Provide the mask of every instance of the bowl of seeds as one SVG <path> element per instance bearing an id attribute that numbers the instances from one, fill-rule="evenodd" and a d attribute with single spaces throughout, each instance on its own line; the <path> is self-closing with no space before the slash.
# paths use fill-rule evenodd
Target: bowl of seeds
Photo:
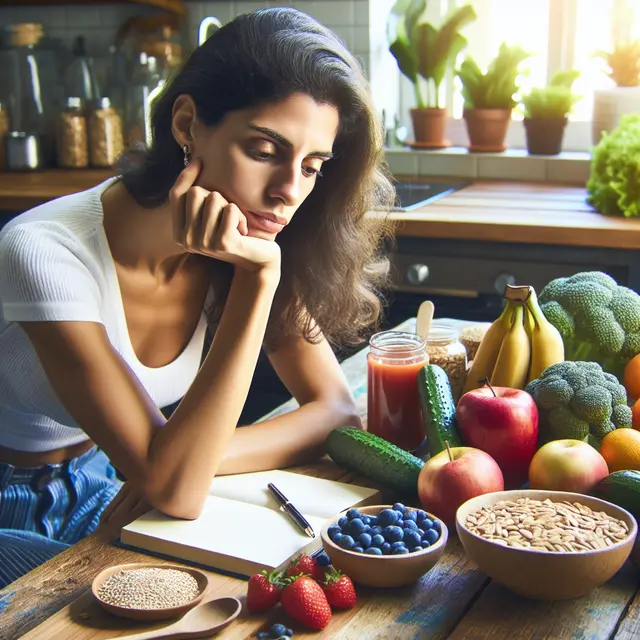
<path id="1" fill-rule="evenodd" d="M 134 563 L 119 565 L 107 568 L 96 576 L 92 584 L 93 595 L 106 611 L 117 616 L 137 620 L 162 620 L 182 615 L 195 606 L 201 601 L 208 586 L 208 578 L 204 573 L 196 569 L 177 565 L 154 563 Z"/>
<path id="2" fill-rule="evenodd" d="M 637 532 L 637 523 L 629 512 L 604 500 L 582 494 L 557 491 L 529 490 L 514 490 L 487 494 L 470 499 L 459 507 L 456 516 L 456 528 L 461 542 L 469 557 L 491 578 L 515 592 L 528 597 L 543 600 L 557 600 L 580 597 L 609 580 L 622 566 L 630 555 Z"/>

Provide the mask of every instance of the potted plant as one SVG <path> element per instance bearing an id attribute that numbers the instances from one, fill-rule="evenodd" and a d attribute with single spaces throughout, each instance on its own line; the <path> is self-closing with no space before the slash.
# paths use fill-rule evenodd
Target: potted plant
<path id="1" fill-rule="evenodd" d="M 572 86 L 580 73 L 575 70 L 556 72 L 546 87 L 540 88 L 534 88 L 521 98 L 525 111 L 524 123 L 528 154 L 555 155 L 560 153 L 566 125 L 568 121 L 568 115 L 580 97 L 572 92 Z"/>
<path id="2" fill-rule="evenodd" d="M 447 112 L 440 104 L 439 99 L 440 87 L 448 69 L 454 69 L 457 56 L 466 47 L 467 41 L 458 31 L 477 17 L 472 5 L 465 5 L 454 9 L 447 17 L 439 30 L 421 19 L 426 7 L 426 0 L 398 0 L 391 12 L 388 25 L 391 44 L 389 48 L 397 63 L 400 70 L 413 84 L 416 98 L 416 107 L 410 110 L 415 139 L 415 146 L 430 148 L 443 148 L 450 145 L 445 139 Z M 426 100 L 423 96 L 423 86 L 425 90 Z"/>
<path id="3" fill-rule="evenodd" d="M 616 86 L 609 89 L 599 89 L 594 92 L 594 102 L 592 126 L 593 145 L 598 144 L 603 131 L 612 131 L 615 127 L 623 114 L 636 112 L 640 111 L 640 40 L 633 42 L 625 42 L 617 44 L 612 52 L 597 52 L 596 56 L 605 60 L 608 66 L 607 73 Z"/>
<path id="4" fill-rule="evenodd" d="M 507 148 L 504 143 L 513 108 L 517 103 L 513 96 L 519 89 L 517 78 L 521 62 L 531 56 L 518 45 L 509 45 L 502 43 L 496 56 L 488 66 L 487 72 L 483 74 L 477 63 L 471 56 L 467 56 L 457 73 L 462 83 L 462 93 L 464 100 L 464 117 L 470 142 L 469 151 L 503 151 Z"/>
<path id="5" fill-rule="evenodd" d="M 588 197 L 587 201 L 603 214 L 628 217 L 640 217 L 640 113 L 622 115 L 617 126 L 610 132 L 604 132 L 600 141 L 593 150 L 589 178 L 587 184 Z"/>

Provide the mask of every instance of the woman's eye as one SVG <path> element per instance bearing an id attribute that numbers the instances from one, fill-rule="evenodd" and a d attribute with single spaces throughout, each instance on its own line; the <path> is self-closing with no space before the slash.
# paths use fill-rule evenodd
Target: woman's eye
<path id="1" fill-rule="evenodd" d="M 259 150 L 253 150 L 252 152 L 252 156 L 256 159 L 261 161 L 265 161 L 270 159 L 274 155 L 267 152 Z"/>
<path id="2" fill-rule="evenodd" d="M 318 177 L 322 177 L 322 172 L 318 169 L 314 167 L 303 167 L 303 174 L 307 177 L 317 176 Z"/>

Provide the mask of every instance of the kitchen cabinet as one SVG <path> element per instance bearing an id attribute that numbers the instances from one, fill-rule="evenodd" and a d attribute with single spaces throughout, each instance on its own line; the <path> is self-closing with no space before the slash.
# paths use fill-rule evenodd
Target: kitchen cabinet
<path id="1" fill-rule="evenodd" d="M 45 5 L 49 6 L 58 5 L 71 5 L 120 4 L 130 3 L 148 5 L 180 15 L 185 14 L 185 7 L 182 0 L 10 0 L 2 2 L 2 6 L 10 6 Z"/>

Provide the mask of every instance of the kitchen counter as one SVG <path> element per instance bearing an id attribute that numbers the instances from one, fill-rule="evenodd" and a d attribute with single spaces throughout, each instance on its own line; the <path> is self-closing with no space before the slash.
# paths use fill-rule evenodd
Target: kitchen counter
<path id="1" fill-rule="evenodd" d="M 413 211 L 393 213 L 391 218 L 398 222 L 397 235 L 404 237 L 536 244 L 627 249 L 640 249 L 640 220 L 608 217 L 600 214 L 586 203 L 586 191 L 584 187 L 555 185 L 536 182 L 478 181 L 469 186 Z M 22 211 L 54 198 L 90 187 L 112 175 L 112 171 L 88 169 L 79 171 L 51 170 L 33 173 L 14 173 L 0 172 L 0 211 Z M 429 178 L 398 176 L 399 181 L 429 181 Z"/>

